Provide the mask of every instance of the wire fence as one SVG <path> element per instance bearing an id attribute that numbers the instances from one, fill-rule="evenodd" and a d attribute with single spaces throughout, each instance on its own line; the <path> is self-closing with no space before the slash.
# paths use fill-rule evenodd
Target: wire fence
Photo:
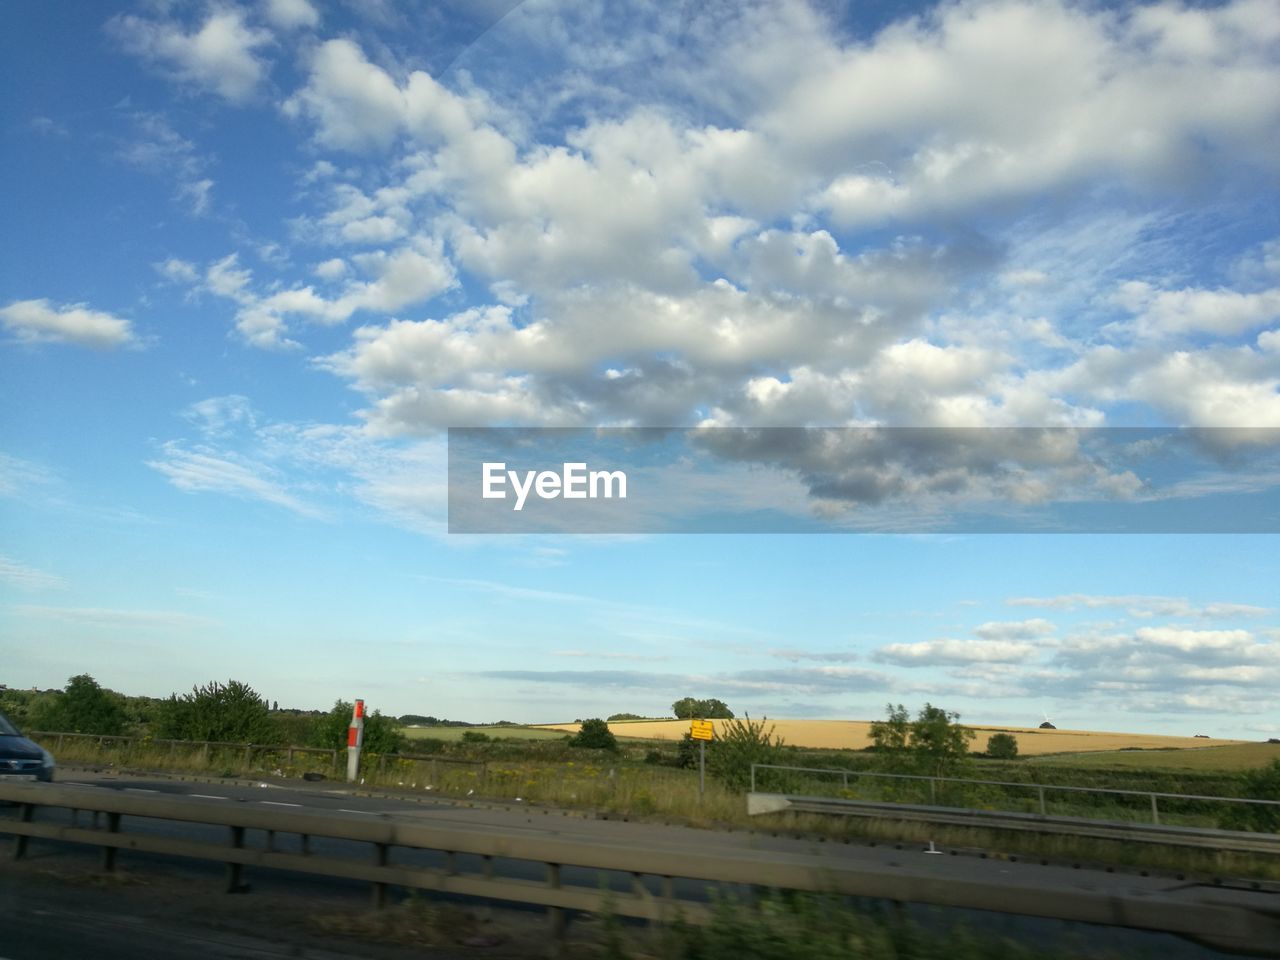
<path id="1" fill-rule="evenodd" d="M 1114 788 L 1006 781 L 752 763 L 751 793 L 765 792 L 879 802 L 897 802 L 961 808 L 1138 821 L 1193 826 L 1209 826 L 1232 820 L 1231 809 L 1253 811 L 1253 822 L 1280 829 L 1280 800 L 1202 795 Z"/>

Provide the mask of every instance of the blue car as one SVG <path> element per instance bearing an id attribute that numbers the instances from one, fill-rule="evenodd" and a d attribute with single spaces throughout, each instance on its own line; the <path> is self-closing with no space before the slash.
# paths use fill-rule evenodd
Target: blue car
<path id="1" fill-rule="evenodd" d="M 0 782 L 27 781 L 52 782 L 55 763 L 53 755 L 32 741 L 22 736 L 20 732 L 4 715 L 0 713 Z"/>

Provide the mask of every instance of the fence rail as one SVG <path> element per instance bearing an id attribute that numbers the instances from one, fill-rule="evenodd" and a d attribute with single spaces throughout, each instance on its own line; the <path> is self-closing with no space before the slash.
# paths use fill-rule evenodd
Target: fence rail
<path id="1" fill-rule="evenodd" d="M 851 777 L 896 781 L 928 782 L 931 804 L 936 806 L 939 785 L 951 784 L 1022 789 L 1036 792 L 1039 812 L 1042 817 L 1048 815 L 1046 792 L 1055 792 L 1138 797 L 1148 799 L 1152 824 L 1160 825 L 1159 800 L 1225 803 L 1280 808 L 1280 800 L 1274 800 L 1185 794 L 1112 788 L 1059 785 L 883 773 L 835 768 L 815 768 L 753 763 L 751 767 L 750 789 L 752 794 L 757 793 L 758 771 L 774 770 L 805 774 L 837 775 L 842 777 L 842 789 L 848 791 Z"/>
<path id="2" fill-rule="evenodd" d="M 828 853 L 739 848 L 717 843 L 642 837 L 591 840 L 460 822 L 441 825 L 386 816 L 271 809 L 190 797 L 139 796 L 94 787 L 0 783 L 0 800 L 17 804 L 17 815 L 0 816 L 0 834 L 12 834 L 14 858 L 25 856 L 32 838 L 100 847 L 104 870 L 114 869 L 117 850 L 178 856 L 225 864 L 227 890 L 240 890 L 245 866 L 297 872 L 369 882 L 375 907 L 384 903 L 389 885 L 546 907 L 554 937 L 564 935 L 569 910 L 669 922 L 680 915 L 688 922 L 706 922 L 705 884 L 743 885 L 976 909 L 1179 934 L 1226 949 L 1267 953 L 1280 941 L 1280 914 L 1271 895 L 1240 896 L 1239 892 L 1116 877 L 1108 884 L 1081 885 L 1046 871 L 1007 876 L 1008 871 L 949 871 L 945 879 L 919 861 L 882 863 Z M 223 843 L 134 829 L 139 822 L 156 820 L 225 828 Z M 312 837 L 368 845 L 362 853 L 342 857 L 331 848 L 323 857 L 309 851 Z M 438 868 L 408 864 L 406 851 L 433 851 L 444 856 Z M 537 868 L 541 881 L 503 876 L 513 862 Z M 285 834 L 299 836 L 299 852 L 284 852 L 278 845 Z M 608 875 L 629 881 L 626 891 L 609 890 L 601 881 Z M 81 825 L 80 812 L 92 812 L 90 826 Z M 676 885 L 677 878 L 701 883 Z"/>

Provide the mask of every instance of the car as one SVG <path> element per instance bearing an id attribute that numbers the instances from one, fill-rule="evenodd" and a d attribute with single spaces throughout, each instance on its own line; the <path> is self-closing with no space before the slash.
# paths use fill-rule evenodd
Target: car
<path id="1" fill-rule="evenodd" d="M 51 753 L 27 738 L 4 715 L 0 713 L 0 783 L 18 781 L 33 781 L 52 782 L 56 761 Z"/>

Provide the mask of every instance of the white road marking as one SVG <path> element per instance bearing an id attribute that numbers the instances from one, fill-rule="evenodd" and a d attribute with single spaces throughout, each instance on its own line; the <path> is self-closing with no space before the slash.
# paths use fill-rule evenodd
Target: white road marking
<path id="1" fill-rule="evenodd" d="M 301 807 L 302 805 L 297 803 L 270 801 L 259 801 L 261 804 L 285 807 Z"/>
<path id="2" fill-rule="evenodd" d="M 205 795 L 197 794 L 191 794 L 190 796 L 195 798 L 210 799 L 225 800 L 229 798 L 220 796 Z"/>
<path id="3" fill-rule="evenodd" d="M 94 783 L 73 781 L 59 781 L 60 785 L 92 786 L 98 786 Z M 0 960 L 4 960 L 4 958 L 0 958 Z"/>
<path id="4" fill-rule="evenodd" d="M 123 789 L 127 792 L 156 793 L 160 791 L 154 789 L 142 788 L 131 788 L 127 787 Z"/>
<path id="5" fill-rule="evenodd" d="M 344 812 L 368 815 L 377 815 L 375 811 L 360 810 L 356 810 L 344 808 L 339 808 L 339 812 Z"/>

